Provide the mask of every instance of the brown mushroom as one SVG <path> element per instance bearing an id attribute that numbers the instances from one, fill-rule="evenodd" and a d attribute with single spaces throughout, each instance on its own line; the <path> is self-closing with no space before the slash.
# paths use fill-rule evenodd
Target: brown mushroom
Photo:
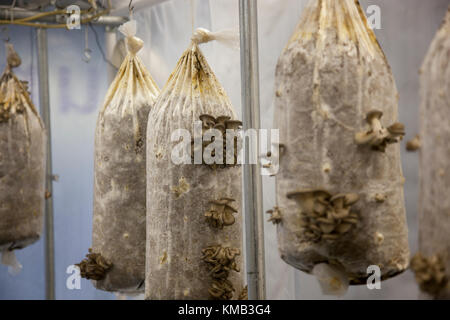
<path id="1" fill-rule="evenodd" d="M 420 149 L 421 145 L 420 135 L 416 135 L 414 138 L 407 142 L 406 146 L 406 150 L 412 152 L 417 150 Z"/>
<path id="2" fill-rule="evenodd" d="M 203 114 L 199 116 L 199 118 L 202 122 L 205 128 L 210 128 L 214 126 L 216 121 L 214 117 L 210 115 L 206 114 Z"/>
<path id="3" fill-rule="evenodd" d="M 235 130 L 237 130 L 241 128 L 242 124 L 242 122 L 238 120 L 226 120 L 225 123 L 226 129 Z"/>
<path id="4" fill-rule="evenodd" d="M 265 213 L 272 215 L 271 216 L 268 220 L 268 222 L 272 222 L 273 224 L 277 224 L 281 222 L 282 220 L 281 212 L 279 208 L 278 207 L 274 207 L 274 209 L 269 210 Z"/>
<path id="5" fill-rule="evenodd" d="M 397 143 L 402 138 L 405 133 L 405 129 L 404 125 L 398 122 L 393 124 L 387 129 L 383 127 L 380 120 L 383 114 L 380 110 L 372 110 L 367 113 L 366 117 L 366 121 L 370 126 L 369 130 L 356 133 L 354 138 L 357 145 L 370 145 L 373 150 L 384 152 L 386 148 L 387 144 Z"/>

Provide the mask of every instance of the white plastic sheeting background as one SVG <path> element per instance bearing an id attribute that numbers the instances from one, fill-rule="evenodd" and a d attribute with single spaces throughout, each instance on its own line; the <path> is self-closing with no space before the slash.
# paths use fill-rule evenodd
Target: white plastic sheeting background
<path id="1" fill-rule="evenodd" d="M 84 31 L 49 30 L 49 50 L 54 172 L 60 175 L 60 181 L 54 184 L 56 251 L 56 298 L 61 299 L 107 299 L 115 296 L 94 289 L 88 281 L 82 280 L 80 290 L 68 290 L 66 267 L 81 260 L 91 243 L 93 164 L 93 141 L 96 117 L 107 88 L 106 72 L 107 66 L 94 42 L 91 30 L 89 38 L 93 53 L 92 60 L 87 64 L 82 61 Z M 361 0 L 364 9 L 371 5 L 378 5 L 381 9 L 381 30 L 375 31 L 392 67 L 400 95 L 400 120 L 407 126 L 407 140 L 418 132 L 419 81 L 418 71 L 430 43 L 444 16 L 450 0 Z M 146 42 L 141 56 L 160 87 L 164 84 L 182 53 L 187 48 L 192 31 L 191 0 L 170 0 L 149 8 L 141 8 L 134 13 L 138 24 L 138 35 Z M 261 91 L 261 119 L 263 128 L 271 128 L 273 116 L 274 72 L 277 59 L 297 24 L 302 10 L 308 0 L 258 0 Z M 290 267 L 278 257 L 275 227 L 267 222 L 265 228 L 267 295 L 269 299 L 325 299 L 314 278 Z M 19 253 L 18 257 L 24 265 L 24 273 L 13 278 L 7 274 L 7 269 L 0 265 L 0 299 L 41 299 L 45 298 L 43 240 Z M 201 47 L 215 73 L 227 92 L 236 110 L 240 115 L 240 64 L 239 53 L 214 42 Z M 223 29 L 238 29 L 238 0 L 195 0 L 195 27 L 202 27 L 215 31 Z M 382 283 L 382 290 L 368 290 L 365 286 L 351 287 L 344 299 L 418 299 L 418 291 L 411 272 L 407 271 L 402 275 Z M 405 190 L 410 238 L 411 251 L 416 252 L 417 241 L 418 155 L 404 152 L 404 142 L 402 142 L 403 169 L 406 179 Z M 35 32 L 23 27 L 10 28 L 10 35 L 24 62 L 18 73 L 23 79 L 31 81 L 33 99 L 37 105 L 38 98 L 36 70 L 36 57 L 29 52 L 35 49 Z M 264 211 L 272 207 L 275 199 L 273 178 L 264 177 Z M 101 27 L 95 27 L 103 44 L 103 32 Z M 5 56 L 2 49 L 0 62 L 3 66 Z"/>

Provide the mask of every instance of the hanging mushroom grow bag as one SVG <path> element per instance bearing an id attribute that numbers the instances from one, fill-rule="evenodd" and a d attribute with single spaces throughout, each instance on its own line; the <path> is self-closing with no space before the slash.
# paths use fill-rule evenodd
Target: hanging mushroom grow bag
<path id="1" fill-rule="evenodd" d="M 93 243 L 87 258 L 79 264 L 82 276 L 94 280 L 94 285 L 100 290 L 128 293 L 135 293 L 143 291 L 145 275 L 146 183 L 146 154 L 145 149 L 148 114 L 159 92 L 156 84 L 136 54 L 143 46 L 143 42 L 134 36 L 136 32 L 136 21 L 129 21 L 118 29 L 126 36 L 128 53 L 108 91 L 104 105 L 100 112 L 97 123 L 95 143 L 94 200 L 93 227 Z"/>
<path id="2" fill-rule="evenodd" d="M 449 8 L 444 23 L 434 38 L 421 70 L 421 89 L 422 103 L 420 109 L 420 135 L 421 139 L 420 156 L 420 187 L 419 210 L 419 249 L 420 253 L 413 258 L 411 265 L 416 274 L 416 278 L 422 291 L 435 298 L 450 299 L 450 199 L 449 195 L 450 187 L 450 95 L 450 6 Z"/>
<path id="3" fill-rule="evenodd" d="M 374 265 L 380 267 L 382 280 L 404 271 L 408 265 L 409 255 L 403 191 L 404 178 L 402 173 L 398 143 L 404 133 L 404 126 L 397 122 L 398 96 L 392 73 L 385 56 L 367 22 L 358 0 L 311 0 L 307 6 L 299 24 L 279 59 L 276 71 L 276 94 L 275 127 L 280 129 L 280 173 L 276 176 L 277 208 L 270 212 L 277 213 L 279 250 L 283 260 L 302 271 L 316 274 L 320 280 L 335 272 L 343 277 L 343 283 L 358 284 L 366 283 L 368 266 Z"/>
<path id="4" fill-rule="evenodd" d="M 163 90 L 149 117 L 147 137 L 147 250 L 145 295 L 146 299 L 239 299 L 243 291 L 242 251 L 241 186 L 241 169 L 236 164 L 233 153 L 234 161 L 218 161 L 210 162 L 204 158 L 212 138 L 206 138 L 207 132 L 211 129 L 222 134 L 222 139 L 226 140 L 227 129 L 234 130 L 242 124 L 236 118 L 234 111 L 226 94 L 213 73 L 197 44 L 215 38 L 205 30 L 201 29 L 196 31 L 190 46 L 183 54 Z M 190 136 L 181 140 L 172 138 L 182 129 Z M 200 127 L 200 141 L 194 138 L 194 126 L 197 122 Z M 187 156 L 183 162 L 174 161 L 173 153 Z M 215 154 L 223 156 L 228 153 L 223 150 Z M 196 155 L 196 150 L 200 151 L 200 160 Z M 229 151 L 235 149 L 226 145 Z M 180 153 L 174 150 L 185 150 Z"/>
<path id="5" fill-rule="evenodd" d="M 27 91 L 27 83 L 19 80 L 12 71 L 12 68 L 20 65 L 20 59 L 11 44 L 6 44 L 8 53 L 7 66 L 0 79 L 0 253 L 4 253 L 3 262 L 7 264 L 12 264 L 5 256 L 11 257 L 12 250 L 24 248 L 38 240 L 42 232 L 44 204 L 45 182 L 46 133 L 37 111 L 33 104 Z"/>

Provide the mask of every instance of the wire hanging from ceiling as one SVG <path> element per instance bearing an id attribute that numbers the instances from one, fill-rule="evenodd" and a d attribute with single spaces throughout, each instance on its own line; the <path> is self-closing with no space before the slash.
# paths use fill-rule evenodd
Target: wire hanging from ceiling
<path id="1" fill-rule="evenodd" d="M 92 24 L 93 23 L 90 23 L 88 24 L 92 31 L 93 31 L 96 44 L 102 56 L 103 60 L 116 70 L 118 68 L 108 59 L 107 58 L 102 46 L 101 45 L 99 37 L 97 32 L 95 28 Z"/>

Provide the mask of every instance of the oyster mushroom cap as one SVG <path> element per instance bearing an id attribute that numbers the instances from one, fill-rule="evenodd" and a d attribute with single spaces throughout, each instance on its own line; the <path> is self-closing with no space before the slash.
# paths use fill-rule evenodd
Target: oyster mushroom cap
<path id="1" fill-rule="evenodd" d="M 345 194 L 338 194 L 332 197 L 330 200 L 332 203 L 338 205 L 338 207 L 344 206 L 348 206 L 352 205 L 357 202 L 360 198 L 358 194 L 354 193 L 349 193 Z"/>
<path id="2" fill-rule="evenodd" d="M 325 200 L 329 199 L 332 195 L 327 190 L 323 189 L 319 189 L 315 191 L 315 195 L 318 200 L 320 203 L 324 203 Z"/>
<path id="3" fill-rule="evenodd" d="M 320 223 L 327 224 L 334 224 L 334 220 L 332 219 L 321 217 L 319 218 L 317 218 L 316 221 Z"/>
<path id="4" fill-rule="evenodd" d="M 335 228 L 335 224 L 333 220 L 332 219 L 322 218 L 318 218 L 317 221 L 322 232 L 326 234 L 328 234 L 332 232 Z"/>
<path id="5" fill-rule="evenodd" d="M 226 128 L 229 129 L 238 129 L 242 126 L 242 122 L 238 120 L 229 120 L 225 121 Z"/>
<path id="6" fill-rule="evenodd" d="M 202 121 L 209 121 L 215 123 L 216 120 L 215 117 L 212 116 L 207 114 L 203 114 L 199 116 L 199 119 Z"/>
<path id="7" fill-rule="evenodd" d="M 354 204 L 359 201 L 360 197 L 358 194 L 354 193 L 349 193 L 345 195 L 345 197 L 344 201 L 346 206 L 349 206 Z"/>
<path id="8" fill-rule="evenodd" d="M 350 210 L 347 208 L 339 208 L 335 210 L 333 210 L 331 211 L 331 215 L 336 219 L 343 219 L 349 216 Z"/>
<path id="9" fill-rule="evenodd" d="M 352 228 L 353 224 L 347 223 L 343 223 L 339 224 L 336 228 L 336 230 L 339 234 L 343 234 L 348 232 Z"/>
<path id="10" fill-rule="evenodd" d="M 223 216 L 223 223 L 226 225 L 230 225 L 234 224 L 235 220 L 234 216 L 230 213 L 225 213 Z"/>
<path id="11" fill-rule="evenodd" d="M 344 217 L 343 222 L 355 225 L 359 222 L 358 221 L 356 218 L 348 217 L 346 218 L 345 219 Z"/>
<path id="12" fill-rule="evenodd" d="M 306 189 L 290 192 L 286 195 L 288 199 L 292 199 L 304 196 L 307 197 L 311 195 L 318 197 L 324 196 L 327 198 L 331 197 L 331 195 L 327 190 L 319 188 L 315 189 Z"/>
<path id="13" fill-rule="evenodd" d="M 305 189 L 297 191 L 291 192 L 286 195 L 288 199 L 292 199 L 296 201 L 300 207 L 302 211 L 308 214 L 313 214 L 314 210 L 316 199 L 326 199 L 332 196 L 327 190 L 321 189 Z"/>
<path id="14" fill-rule="evenodd" d="M 228 201 L 225 201 L 222 199 L 218 200 L 210 200 L 209 203 L 212 204 L 216 205 L 221 206 L 225 205 Z"/>
<path id="15" fill-rule="evenodd" d="M 340 209 L 344 207 L 346 194 L 338 194 L 332 197 L 331 196 L 330 202 L 334 205 L 336 209 Z"/>
<path id="16" fill-rule="evenodd" d="M 320 223 L 319 225 L 322 232 L 326 234 L 329 234 L 334 231 L 335 227 L 335 225 L 333 224 L 324 223 Z"/>
<path id="17" fill-rule="evenodd" d="M 338 234 L 323 234 L 322 237 L 323 239 L 328 240 L 336 240 L 340 237 L 339 236 Z"/>
<path id="18" fill-rule="evenodd" d="M 314 207 L 314 212 L 320 215 L 324 215 L 326 212 L 327 208 L 327 204 L 322 201 L 319 198 L 318 201 L 315 202 Z"/>
<path id="19" fill-rule="evenodd" d="M 237 213 L 238 211 L 238 210 L 228 204 L 225 204 L 225 209 L 227 209 L 231 211 L 232 212 Z"/>
<path id="20" fill-rule="evenodd" d="M 236 200 L 232 198 L 224 197 L 223 196 L 220 200 L 231 202 L 235 202 Z"/>
<path id="21" fill-rule="evenodd" d="M 224 125 L 226 121 L 230 120 L 232 118 L 228 116 L 220 116 L 215 119 L 216 121 L 216 123 L 220 124 L 219 123 Z"/>
<path id="22" fill-rule="evenodd" d="M 369 111 L 366 116 L 366 120 L 370 125 L 374 119 L 380 120 L 383 115 L 383 112 L 379 110 L 375 109 L 373 109 Z"/>
<path id="23" fill-rule="evenodd" d="M 420 149 L 421 145 L 420 135 L 416 135 L 412 140 L 408 141 L 406 147 L 407 151 L 415 151 L 419 149 Z"/>
<path id="24" fill-rule="evenodd" d="M 214 129 L 217 129 L 221 131 L 224 131 L 226 128 L 224 123 L 217 123 L 214 125 Z"/>
<path id="25" fill-rule="evenodd" d="M 207 114 L 203 114 L 199 116 L 200 121 L 202 121 L 203 128 L 204 127 L 210 128 L 215 126 L 215 122 L 216 124 L 215 119 L 213 116 Z"/>
<path id="26" fill-rule="evenodd" d="M 405 128 L 404 124 L 403 124 L 399 122 L 394 123 L 394 124 L 387 128 L 388 132 L 394 135 L 404 135 L 405 133 Z"/>

